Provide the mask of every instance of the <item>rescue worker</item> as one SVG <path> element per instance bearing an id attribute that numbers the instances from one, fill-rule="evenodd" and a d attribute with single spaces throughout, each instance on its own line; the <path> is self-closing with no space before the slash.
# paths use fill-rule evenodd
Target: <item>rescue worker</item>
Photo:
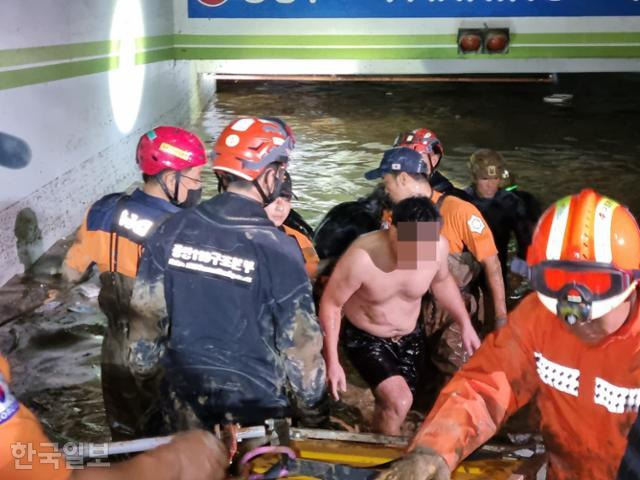
<path id="1" fill-rule="evenodd" d="M 144 242 L 164 220 L 181 209 L 195 206 L 199 202 L 201 191 L 201 171 L 207 160 L 205 147 L 196 134 L 174 126 L 159 126 L 144 134 L 137 144 L 136 160 L 145 184 L 131 194 L 117 193 L 105 196 L 90 207 L 64 262 L 63 274 L 70 281 L 79 281 L 91 265 L 95 264 L 100 272 L 101 288 L 98 303 L 109 320 L 102 345 L 101 366 L 101 380 L 107 418 L 114 440 L 123 440 L 156 434 L 153 403 L 155 395 L 153 385 L 136 386 L 126 363 L 128 320 L 127 315 L 132 288 Z"/>
<path id="2" fill-rule="evenodd" d="M 295 196 L 292 189 L 292 181 L 289 173 L 285 171 L 284 178 L 279 197 L 276 200 L 265 207 L 267 215 L 277 228 L 284 232 L 296 241 L 303 256 L 306 269 L 311 281 L 315 280 L 318 270 L 319 259 L 314 247 L 309 237 L 304 232 L 307 228 L 295 229 L 285 223 L 292 211 L 291 203 L 291 199 Z"/>
<path id="3" fill-rule="evenodd" d="M 544 213 L 535 231 L 525 267 L 534 291 L 511 312 L 507 325 L 487 338 L 481 347 L 444 389 L 410 445 L 409 454 L 380 478 L 388 479 L 446 479 L 459 462 L 491 437 L 514 412 L 534 397 L 541 412 L 541 429 L 549 461 L 548 480 L 586 478 L 598 480 L 615 478 L 627 442 L 626 437 L 636 417 L 640 401 L 640 314 L 638 302 L 638 281 L 640 277 L 640 231 L 632 214 L 622 205 L 589 189 L 559 200 Z"/>
<path id="4" fill-rule="evenodd" d="M 530 243 L 533 230 L 527 216 L 525 204 L 518 196 L 500 187 L 506 168 L 505 162 L 501 154 L 493 150 L 487 149 L 478 149 L 471 156 L 468 164 L 473 183 L 464 190 L 470 197 L 470 202 L 476 206 L 486 220 L 491 230 L 496 244 L 504 279 L 507 275 L 508 247 L 512 232 L 514 234 L 517 244 L 517 254 L 518 258 L 524 258 L 528 247 Z"/>
<path id="5" fill-rule="evenodd" d="M 421 154 L 431 173 L 429 179 L 431 187 L 436 191 L 449 195 L 453 195 L 465 200 L 469 201 L 469 196 L 465 191 L 456 187 L 438 170 L 444 155 L 444 146 L 437 137 L 435 132 L 426 128 L 419 128 L 412 131 L 399 134 L 396 138 L 393 145 L 395 147 L 403 146 L 417 151 Z"/>
<path id="6" fill-rule="evenodd" d="M 502 175 L 501 188 L 518 196 L 523 203 L 525 208 L 525 217 L 529 224 L 532 233 L 542 213 L 542 208 L 538 199 L 531 193 L 520 189 L 513 174 L 510 170 L 505 169 Z"/>
<path id="7" fill-rule="evenodd" d="M 0 477 L 4 480 L 117 480 L 127 478 L 158 480 L 223 480 L 228 462 L 224 446 L 212 434 L 204 431 L 193 431 L 175 436 L 171 443 L 139 455 L 128 461 L 94 468 L 89 465 L 79 470 L 74 462 L 73 469 L 69 468 L 63 455 L 45 435 L 38 420 L 24 405 L 20 404 L 10 389 L 10 378 L 9 365 L 6 359 L 0 355 Z"/>
<path id="8" fill-rule="evenodd" d="M 176 214 L 162 224 L 146 244 L 132 298 L 132 321 L 130 331 L 130 368 L 140 379 L 162 369 L 165 380 L 162 398 L 166 422 L 173 429 L 229 422 L 261 425 L 266 418 L 296 417 L 322 421 L 320 409 L 325 396 L 325 366 L 321 355 L 322 337 L 311 297 L 311 286 L 296 242 L 275 227 L 263 208 L 279 197 L 292 144 L 289 134 L 278 122 L 251 117 L 234 119 L 222 132 L 214 148 L 213 167 L 224 192 L 192 209 Z"/>
<path id="9" fill-rule="evenodd" d="M 443 194 L 432 189 L 428 181 L 434 164 L 430 161 L 425 162 L 419 150 L 406 147 L 396 147 L 385 152 L 379 167 L 364 174 L 368 180 L 382 178 L 391 202 L 396 203 L 412 196 L 423 196 L 431 199 L 437 206 L 442 217 L 442 235 L 449 241 L 449 268 L 461 292 L 471 319 L 482 337 L 492 325 L 487 325 L 490 321 L 484 310 L 482 293 L 476 280 L 483 268 L 491 291 L 495 314 L 495 326 L 499 327 L 506 322 L 506 311 L 504 285 L 496 249 L 491 232 L 479 211 L 471 204 L 455 196 Z M 425 300 L 424 311 L 426 334 L 434 343 L 431 347 L 431 359 L 441 377 L 430 382 L 429 387 L 436 392 L 463 363 L 468 357 L 462 346 L 460 327 L 430 294 Z M 435 392 L 425 393 L 426 401 L 433 400 Z"/>

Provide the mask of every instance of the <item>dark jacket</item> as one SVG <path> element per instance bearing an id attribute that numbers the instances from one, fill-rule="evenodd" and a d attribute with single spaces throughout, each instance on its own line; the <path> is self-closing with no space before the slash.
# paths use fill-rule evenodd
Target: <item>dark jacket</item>
<path id="1" fill-rule="evenodd" d="M 523 201 L 513 193 L 500 189 L 493 198 L 487 199 L 478 197 L 472 185 L 464 189 L 471 197 L 470 202 L 476 206 L 487 222 L 493 234 L 503 272 L 506 276 L 507 269 L 508 247 L 512 231 L 515 235 L 517 246 L 517 255 L 521 258 L 526 258 L 527 249 L 531 242 L 532 230 L 532 225 L 527 216 L 526 209 Z"/>
<path id="2" fill-rule="evenodd" d="M 233 193 L 223 193 L 190 210 L 177 214 L 164 223 L 147 242 L 134 288 L 130 340 L 130 359 L 132 371 L 143 376 L 161 365 L 165 375 L 169 404 L 187 406 L 204 426 L 226 418 L 245 423 L 259 422 L 269 417 L 286 415 L 292 398 L 295 407 L 308 412 L 319 404 L 325 393 L 325 366 L 321 355 L 322 337 L 311 297 L 311 287 L 299 249 L 293 240 L 274 226 L 258 202 Z"/>

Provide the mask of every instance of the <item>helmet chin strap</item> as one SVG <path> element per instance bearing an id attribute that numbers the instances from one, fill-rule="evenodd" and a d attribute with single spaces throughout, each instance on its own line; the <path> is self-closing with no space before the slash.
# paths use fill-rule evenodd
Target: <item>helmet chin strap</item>
<path id="1" fill-rule="evenodd" d="M 170 193 L 169 189 L 164 181 L 161 177 L 157 177 L 157 181 L 163 191 L 167 197 L 170 202 L 174 205 L 179 205 L 178 198 L 180 183 L 180 172 L 176 170 L 175 175 L 175 186 L 174 190 L 173 195 Z"/>
<path id="2" fill-rule="evenodd" d="M 277 170 L 271 170 L 274 174 L 274 181 L 275 183 L 273 191 L 269 194 L 266 194 L 259 182 L 259 178 L 252 181 L 262 200 L 264 207 L 272 203 L 279 197 L 285 179 L 281 179 L 277 174 Z M 269 170 L 265 171 L 265 175 L 266 174 Z"/>
<path id="3" fill-rule="evenodd" d="M 225 176 L 215 172 L 215 174 L 217 178 L 218 183 L 217 188 L 218 193 L 221 193 L 227 190 L 228 184 L 228 183 Z"/>

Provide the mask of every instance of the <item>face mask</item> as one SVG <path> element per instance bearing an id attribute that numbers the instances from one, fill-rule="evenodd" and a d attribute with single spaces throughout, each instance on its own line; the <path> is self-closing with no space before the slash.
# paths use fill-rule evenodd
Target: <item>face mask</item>
<path id="1" fill-rule="evenodd" d="M 202 194 L 202 187 L 197 189 L 191 189 L 187 191 L 187 197 L 184 202 L 178 203 L 174 204 L 179 207 L 184 209 L 191 208 L 197 206 L 200 201 Z"/>

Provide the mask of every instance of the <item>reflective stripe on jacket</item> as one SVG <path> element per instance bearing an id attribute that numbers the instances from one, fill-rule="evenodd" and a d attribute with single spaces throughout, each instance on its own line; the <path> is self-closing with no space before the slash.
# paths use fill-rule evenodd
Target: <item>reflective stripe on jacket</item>
<path id="1" fill-rule="evenodd" d="M 436 449 L 452 467 L 491 437 L 508 416 L 524 405 L 535 395 L 541 414 L 541 428 L 549 458 L 549 479 L 614 479 L 626 445 L 626 437 L 636 416 L 640 400 L 640 315 L 637 308 L 621 328 L 598 344 L 591 346 L 582 342 L 568 330 L 560 319 L 550 313 L 532 292 L 511 314 L 506 326 L 487 337 L 481 347 L 453 378 L 441 393 L 434 407 L 415 437 L 412 446 L 423 445 Z"/>

